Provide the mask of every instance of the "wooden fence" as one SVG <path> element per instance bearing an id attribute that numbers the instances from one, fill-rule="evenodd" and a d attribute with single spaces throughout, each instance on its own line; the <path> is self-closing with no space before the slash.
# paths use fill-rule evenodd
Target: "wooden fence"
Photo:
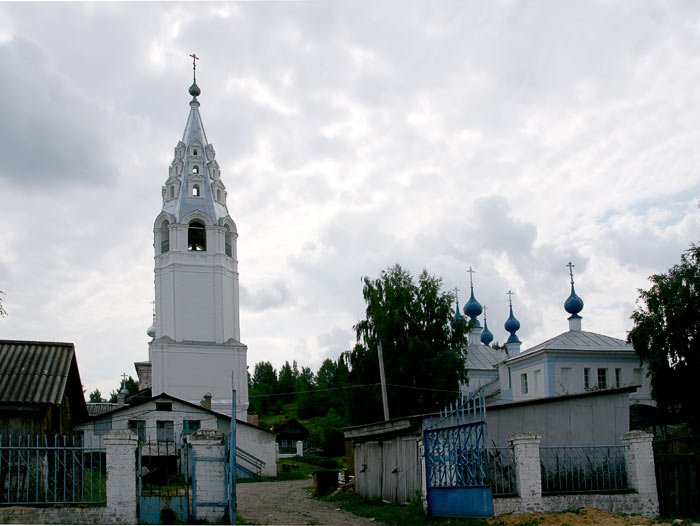
<path id="1" fill-rule="evenodd" d="M 700 453 L 700 438 L 696 437 L 691 438 L 663 440 L 655 442 L 655 463 L 660 517 L 669 517 L 700 518 Z"/>

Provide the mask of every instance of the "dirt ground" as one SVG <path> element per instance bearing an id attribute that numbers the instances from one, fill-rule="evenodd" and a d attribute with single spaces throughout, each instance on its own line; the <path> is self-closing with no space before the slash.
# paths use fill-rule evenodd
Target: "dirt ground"
<path id="1" fill-rule="evenodd" d="M 237 498 L 238 515 L 246 520 L 263 525 L 339 525 L 358 526 L 379 525 L 380 523 L 339 510 L 331 503 L 314 500 L 306 489 L 313 483 L 310 479 L 301 480 L 281 482 L 262 482 L 238 484 L 236 488 Z"/>
<path id="2" fill-rule="evenodd" d="M 490 520 L 491 524 L 509 526 L 525 525 L 552 526 L 593 526 L 597 525 L 614 526 L 649 526 L 661 524 L 654 520 L 639 516 L 622 516 L 594 509 L 585 508 L 574 512 L 544 514 L 540 513 L 505 515 Z M 662 526 L 670 526 L 667 522 Z"/>
<path id="3" fill-rule="evenodd" d="M 263 525 L 340 525 L 357 526 L 380 525 L 384 523 L 354 515 L 338 509 L 331 503 L 314 500 L 306 489 L 312 484 L 310 479 L 284 482 L 266 482 L 237 484 L 238 515 L 248 521 Z M 540 514 L 528 514 L 506 515 L 493 518 L 489 522 L 494 526 L 620 526 L 669 526 L 669 523 L 662 523 L 639 516 L 621 516 L 593 509 L 582 509 L 575 512 Z"/>

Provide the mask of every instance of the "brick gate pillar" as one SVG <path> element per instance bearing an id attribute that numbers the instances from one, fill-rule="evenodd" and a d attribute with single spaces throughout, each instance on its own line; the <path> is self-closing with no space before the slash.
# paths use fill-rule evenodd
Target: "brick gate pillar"
<path id="1" fill-rule="evenodd" d="M 137 435 L 128 430 L 113 430 L 103 438 L 106 454 L 106 513 L 112 517 L 107 522 L 113 520 L 117 523 L 126 524 L 137 524 L 136 514 L 137 504 L 136 470 L 136 450 L 138 443 Z"/>
<path id="2" fill-rule="evenodd" d="M 190 441 L 192 446 L 194 462 L 193 514 L 195 519 L 216 523 L 224 517 L 226 506 L 225 481 L 226 477 L 225 468 L 225 453 L 224 434 L 216 430 L 210 430 L 200 429 L 191 435 Z"/>
<path id="3" fill-rule="evenodd" d="M 654 457 L 652 444 L 653 434 L 639 430 L 635 430 L 627 433 L 622 437 L 622 442 L 625 447 L 625 452 L 627 467 L 627 475 L 629 488 L 634 490 L 639 494 L 642 507 L 639 511 L 642 515 L 654 517 L 659 514 L 659 503 L 656 482 Z"/>
<path id="4" fill-rule="evenodd" d="M 512 435 L 509 441 L 513 448 L 518 492 L 520 497 L 521 505 L 520 511 L 524 513 L 543 511 L 542 489 L 539 444 L 540 446 L 541 436 L 528 432 L 523 432 Z"/>

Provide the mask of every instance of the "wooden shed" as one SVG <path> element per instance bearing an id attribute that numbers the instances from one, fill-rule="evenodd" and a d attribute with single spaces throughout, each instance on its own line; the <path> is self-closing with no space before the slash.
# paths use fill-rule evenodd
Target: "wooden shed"
<path id="1" fill-rule="evenodd" d="M 87 411 L 78 368 L 74 345 L 70 343 L 44 342 L 13 340 L 0 340 L 0 435 L 6 437 L 10 435 L 17 436 L 56 434 L 67 435 L 72 434 L 74 425 L 87 418 Z"/>

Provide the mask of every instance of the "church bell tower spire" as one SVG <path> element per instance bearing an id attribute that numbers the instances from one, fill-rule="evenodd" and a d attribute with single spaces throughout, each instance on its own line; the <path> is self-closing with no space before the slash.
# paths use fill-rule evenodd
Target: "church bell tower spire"
<path id="1" fill-rule="evenodd" d="M 199 112 L 201 91 L 196 82 L 196 57 L 193 53 L 193 82 L 188 91 L 192 98 L 184 133 L 175 148 L 167 179 L 162 188 L 162 209 L 154 223 L 155 275 L 155 320 L 149 352 L 152 369 L 152 392 L 154 396 L 163 392 L 198 404 L 205 393 L 212 393 L 212 409 L 231 413 L 231 376 L 237 393 L 237 412 L 244 419 L 248 403 L 246 359 L 247 347 L 240 342 L 238 265 L 237 258 L 237 228 L 227 209 L 227 194 L 213 145 L 208 142 Z"/>

